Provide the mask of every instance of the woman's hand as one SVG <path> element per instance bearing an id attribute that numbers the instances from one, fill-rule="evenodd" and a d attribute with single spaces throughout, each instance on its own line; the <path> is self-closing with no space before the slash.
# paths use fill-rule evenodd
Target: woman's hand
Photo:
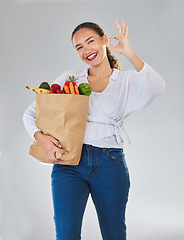
<path id="1" fill-rule="evenodd" d="M 66 154 L 67 152 L 66 150 L 62 149 L 62 147 L 59 141 L 53 137 L 42 133 L 38 131 L 38 132 L 35 133 L 35 138 L 37 142 L 38 142 L 43 149 L 47 158 L 47 160 L 51 163 L 55 164 L 57 163 L 61 163 L 64 161 L 56 158 L 56 153 Z"/>
<path id="2" fill-rule="evenodd" d="M 113 35 L 109 40 L 109 46 L 112 50 L 121 54 L 125 56 L 132 64 L 138 72 L 143 68 L 144 64 L 144 63 L 132 50 L 129 43 L 128 38 L 128 25 L 125 26 L 125 24 L 124 20 L 121 20 L 122 24 L 122 29 L 121 27 L 118 23 L 116 19 L 115 22 L 115 23 L 117 27 L 119 32 L 119 36 L 117 35 Z M 115 46 L 110 42 L 114 39 L 115 39 L 119 41 L 118 45 L 116 46 Z"/>
<path id="3" fill-rule="evenodd" d="M 117 21 L 116 19 L 115 22 L 115 23 L 119 32 L 119 37 L 118 35 L 114 35 L 110 37 L 109 42 L 109 47 L 114 51 L 118 53 L 122 54 L 127 57 L 132 53 L 132 50 L 129 43 L 128 38 L 128 25 L 125 25 L 125 24 L 124 20 L 121 20 L 122 24 L 122 28 Z M 117 40 L 119 42 L 117 46 L 114 46 L 111 41 L 114 39 Z"/>

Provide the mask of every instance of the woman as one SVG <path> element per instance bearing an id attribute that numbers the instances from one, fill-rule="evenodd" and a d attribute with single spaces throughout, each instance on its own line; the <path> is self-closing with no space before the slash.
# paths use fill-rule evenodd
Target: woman
<path id="1" fill-rule="evenodd" d="M 88 22 L 80 24 L 72 33 L 72 42 L 80 59 L 89 65 L 89 68 L 78 71 L 68 71 L 63 74 L 53 82 L 59 84 L 63 87 L 65 79 L 68 74 L 78 76 L 78 85 L 83 82 L 89 83 L 93 91 L 90 96 L 88 116 L 83 148 L 79 165 L 73 166 L 57 164 L 61 162 L 61 160 L 56 159 L 54 154 L 56 151 L 66 155 L 67 153 L 62 147 L 61 143 L 51 136 L 45 135 L 36 127 L 35 118 L 35 107 L 34 103 L 28 107 L 24 114 L 24 123 L 27 130 L 31 137 L 37 141 L 42 147 L 49 161 L 54 163 L 52 173 L 52 190 L 54 209 L 54 215 L 56 230 L 56 236 L 57 240 L 76 240 L 81 239 L 81 228 L 83 216 L 89 194 L 91 194 L 97 213 L 101 232 L 103 240 L 126 240 L 125 210 L 128 197 L 130 183 L 128 171 L 123 150 L 123 139 L 121 135 L 123 129 L 123 119 L 128 116 L 131 112 L 142 109 L 163 93 L 165 86 L 164 82 L 160 75 L 150 66 L 138 58 L 131 48 L 128 39 L 128 27 L 122 19 L 122 27 L 114 20 L 120 35 L 113 35 L 109 40 L 104 32 L 97 24 Z M 107 46 L 107 43 L 112 50 L 125 56 L 137 70 L 121 71 L 117 61 Z M 112 44 L 113 38 L 118 41 L 117 47 Z"/>

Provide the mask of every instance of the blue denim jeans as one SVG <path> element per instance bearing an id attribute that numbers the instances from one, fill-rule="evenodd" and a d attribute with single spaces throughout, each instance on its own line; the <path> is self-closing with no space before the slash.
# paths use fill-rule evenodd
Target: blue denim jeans
<path id="1" fill-rule="evenodd" d="M 81 240 L 81 228 L 83 216 L 87 201 L 90 193 L 96 210 L 103 240 L 126 240 L 125 210 L 128 197 L 130 183 L 128 169 L 125 160 L 125 156 L 122 149 L 112 148 L 100 148 L 84 144 L 83 146 L 81 158 L 79 165 L 75 166 L 54 164 L 51 176 L 52 178 L 52 192 L 54 211 L 54 216 L 56 231 L 56 240 Z"/>

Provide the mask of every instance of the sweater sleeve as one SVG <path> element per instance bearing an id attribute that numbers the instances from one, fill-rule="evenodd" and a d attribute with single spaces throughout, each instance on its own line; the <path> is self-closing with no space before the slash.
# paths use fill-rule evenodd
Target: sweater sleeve
<path id="1" fill-rule="evenodd" d="M 35 140 L 34 136 L 35 132 L 40 131 L 37 127 L 36 125 L 35 108 L 35 102 L 33 102 L 25 111 L 23 115 L 23 121 L 25 128 L 29 135 L 33 140 Z"/>
<path id="2" fill-rule="evenodd" d="M 142 109 L 148 105 L 155 99 L 163 93 L 165 89 L 165 83 L 159 73 L 154 70 L 151 66 L 146 63 L 144 63 L 144 65 L 143 69 L 139 72 L 133 71 L 135 70 L 131 70 L 128 72 L 127 91 L 127 99 L 124 117 L 128 116 L 131 112 L 137 111 Z"/>

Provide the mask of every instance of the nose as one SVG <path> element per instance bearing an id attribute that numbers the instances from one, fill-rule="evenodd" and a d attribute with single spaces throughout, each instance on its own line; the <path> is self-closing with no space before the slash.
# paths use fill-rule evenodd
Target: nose
<path id="1" fill-rule="evenodd" d="M 86 55 L 90 52 L 90 47 L 87 43 L 83 48 L 85 56 Z"/>

